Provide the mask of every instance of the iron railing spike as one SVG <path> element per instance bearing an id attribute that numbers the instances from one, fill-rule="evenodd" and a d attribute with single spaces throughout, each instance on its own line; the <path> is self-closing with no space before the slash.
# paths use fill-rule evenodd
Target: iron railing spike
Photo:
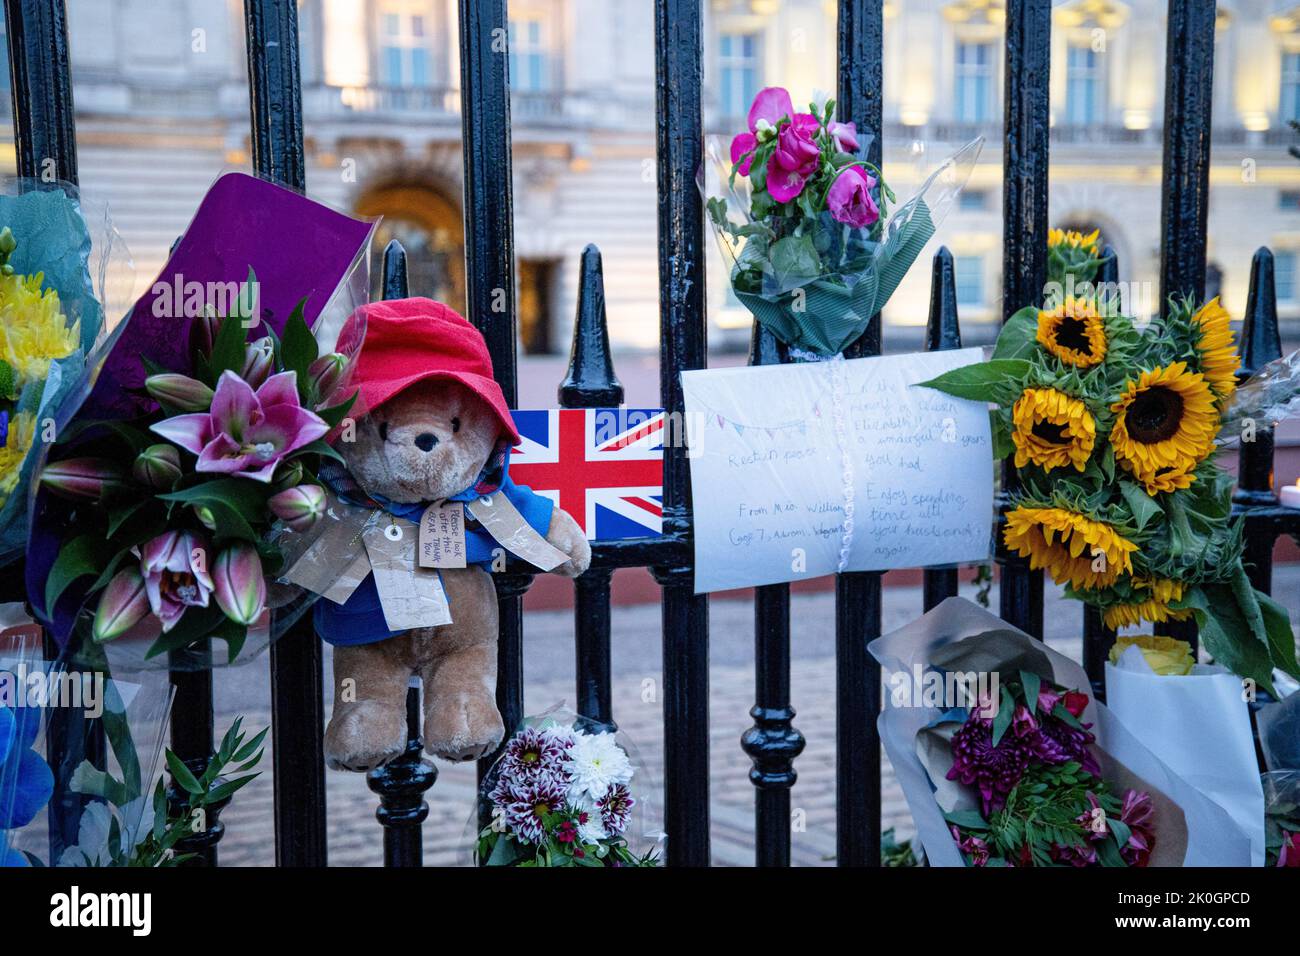
<path id="1" fill-rule="evenodd" d="M 607 407 L 621 405 L 624 399 L 624 389 L 615 373 L 608 332 L 601 251 L 593 244 L 588 244 L 581 253 L 578 296 L 570 358 L 566 376 L 557 390 L 561 407 Z"/>

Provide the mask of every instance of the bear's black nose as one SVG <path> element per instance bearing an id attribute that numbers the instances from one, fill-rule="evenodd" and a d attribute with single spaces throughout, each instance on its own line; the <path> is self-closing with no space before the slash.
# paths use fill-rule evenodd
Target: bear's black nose
<path id="1" fill-rule="evenodd" d="M 432 450 L 438 442 L 437 436 L 432 433 L 421 433 L 414 439 L 414 443 L 421 451 L 428 452 Z"/>

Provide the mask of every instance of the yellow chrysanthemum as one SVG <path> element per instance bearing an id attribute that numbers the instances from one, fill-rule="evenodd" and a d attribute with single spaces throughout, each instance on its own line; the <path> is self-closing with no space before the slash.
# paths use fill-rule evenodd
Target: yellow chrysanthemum
<path id="1" fill-rule="evenodd" d="M 1229 314 L 1219 303 L 1217 296 L 1205 304 L 1191 318 L 1193 328 L 1200 332 L 1196 350 L 1199 356 L 1201 373 L 1221 400 L 1225 401 L 1231 397 L 1236 387 L 1236 373 L 1241 364 L 1234 341 Z"/>
<path id="2" fill-rule="evenodd" d="M 1193 469 L 1211 453 L 1220 424 L 1220 416 L 1215 406 L 1213 393 L 1202 375 L 1187 370 L 1185 363 L 1179 362 L 1143 372 L 1136 381 L 1129 380 L 1124 394 L 1110 407 L 1117 417 L 1110 435 L 1111 444 L 1118 460 L 1152 495 L 1188 487 L 1194 480 Z"/>
<path id="3" fill-rule="evenodd" d="M 1018 469 L 1031 462 L 1046 470 L 1072 465 L 1079 471 L 1083 471 L 1095 445 L 1096 431 L 1094 419 L 1082 401 L 1052 388 L 1031 388 L 1025 390 L 1012 409 L 1013 441 L 1016 448 L 1015 465 Z"/>
<path id="4" fill-rule="evenodd" d="M 0 508 L 17 487 L 21 473 L 23 463 L 31 447 L 35 430 L 35 417 L 28 413 L 19 413 L 10 419 L 5 444 L 0 449 Z"/>
<path id="5" fill-rule="evenodd" d="M 51 289 L 42 289 L 43 272 L 30 275 L 0 275 L 0 357 L 15 369 L 18 388 L 28 382 L 45 380 L 51 361 L 68 357 L 80 344 L 79 322 L 69 324 L 61 309 L 58 293 Z"/>
<path id="6" fill-rule="evenodd" d="M 1156 674 L 1167 676 L 1180 676 L 1190 674 L 1195 664 L 1190 645 L 1186 642 L 1165 636 L 1139 635 L 1130 635 L 1117 638 L 1109 653 L 1110 663 L 1116 663 L 1130 645 L 1138 647 L 1149 665 Z"/>
<path id="7" fill-rule="evenodd" d="M 1107 346 L 1103 320 L 1090 300 L 1068 298 L 1061 304 L 1051 311 L 1039 310 L 1036 337 L 1039 344 L 1061 361 L 1072 366 L 1085 368 L 1097 365 L 1105 358 Z"/>
<path id="8" fill-rule="evenodd" d="M 1169 620 L 1185 620 L 1191 617 L 1192 612 L 1187 609 L 1170 609 L 1169 604 L 1182 598 L 1183 586 L 1181 582 L 1165 579 L 1151 579 L 1135 578 L 1132 582 L 1133 588 L 1151 591 L 1150 596 L 1139 602 L 1114 605 L 1104 611 L 1103 620 L 1107 627 L 1117 630 L 1123 627 L 1136 625 L 1144 621 L 1159 623 Z"/>
<path id="9" fill-rule="evenodd" d="M 1097 250 L 1096 246 L 1099 238 L 1099 228 L 1086 235 L 1077 231 L 1057 229 L 1049 229 L 1048 238 L 1049 249 L 1055 247 L 1064 246 L 1085 251 L 1096 256 Z"/>
<path id="10" fill-rule="evenodd" d="M 1030 560 L 1031 569 L 1045 569 L 1057 584 L 1069 584 L 1078 589 L 1092 589 L 1112 585 L 1122 574 L 1132 572 L 1131 556 L 1138 546 L 1123 537 L 1110 525 L 1061 508 L 1021 506 L 1008 513 L 1002 538 L 1007 548 Z"/>

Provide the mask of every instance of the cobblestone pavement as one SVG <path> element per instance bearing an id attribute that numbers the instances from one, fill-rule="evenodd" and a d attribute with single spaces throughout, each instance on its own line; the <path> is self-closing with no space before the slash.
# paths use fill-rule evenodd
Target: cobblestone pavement
<path id="1" fill-rule="evenodd" d="M 792 834 L 792 862 L 800 866 L 833 865 L 835 848 L 834 602 L 831 594 L 797 595 L 792 599 L 792 700 L 799 714 L 794 722 L 808 743 L 795 765 L 799 777 L 791 795 L 803 825 Z M 711 602 L 710 737 L 712 859 L 715 865 L 752 865 L 754 849 L 753 789 L 747 778 L 749 763 L 738 742 L 752 722 L 748 712 L 753 703 L 752 604 L 744 601 Z M 661 812 L 662 744 L 660 616 L 657 604 L 613 609 L 614 718 L 639 751 L 642 779 L 654 782 L 650 795 Z M 532 714 L 561 702 L 572 703 L 573 661 L 572 615 L 568 612 L 535 612 L 525 617 L 525 708 Z M 371 866 L 382 865 L 382 834 L 373 814 L 378 802 L 361 775 L 327 771 L 329 864 Z M 438 780 L 428 794 L 430 813 L 423 830 L 426 865 L 467 864 L 475 781 L 474 766 L 438 764 Z M 264 775 L 240 793 L 221 818 L 228 828 L 219 848 L 222 865 L 274 865 L 271 760 L 268 752 Z M 246 726 L 257 728 L 269 724 L 269 691 L 264 660 L 217 672 L 217 731 L 222 732 L 236 713 L 246 714 Z M 1047 602 L 1048 640 L 1054 647 L 1078 659 L 1080 610 L 1049 587 Z M 903 838 L 912 832 L 912 820 L 886 760 L 882 766 L 882 819 Z M 920 588 L 887 588 L 884 599 L 884 624 L 886 632 L 917 616 L 921 605 Z M 1277 568 L 1274 592 L 1294 610 L 1300 568 Z"/>

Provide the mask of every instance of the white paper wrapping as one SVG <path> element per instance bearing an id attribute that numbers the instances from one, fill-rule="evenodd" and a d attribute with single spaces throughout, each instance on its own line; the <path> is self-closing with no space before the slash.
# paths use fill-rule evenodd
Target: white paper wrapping
<path id="1" fill-rule="evenodd" d="M 1138 647 L 1128 647 L 1117 664 L 1105 664 L 1107 706 L 1130 733 L 1190 785 L 1224 809 L 1251 839 L 1251 866 L 1264 865 L 1264 800 L 1247 705 L 1243 697 L 1241 679 L 1220 667 L 1197 664 L 1191 675 L 1163 676 L 1153 673 Z"/>

